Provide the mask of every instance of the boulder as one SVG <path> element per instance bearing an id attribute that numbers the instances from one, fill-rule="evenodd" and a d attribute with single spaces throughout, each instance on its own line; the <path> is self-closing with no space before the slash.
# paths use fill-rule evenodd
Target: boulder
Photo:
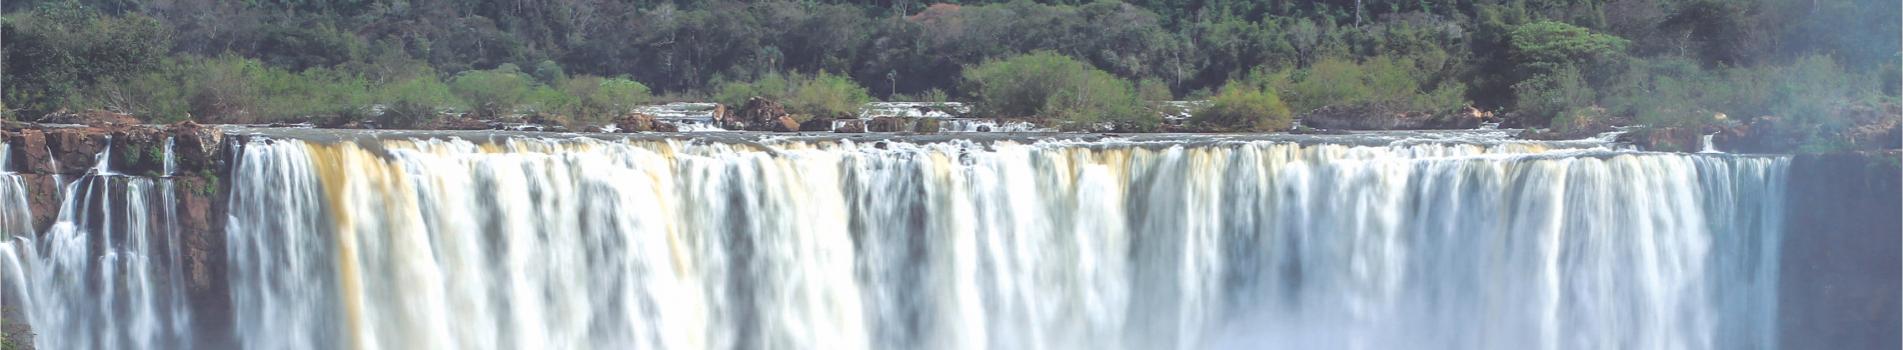
<path id="1" fill-rule="evenodd" d="M 1696 152 L 1701 150 L 1703 133 L 1693 128 L 1667 127 L 1658 127 L 1654 128 L 1645 128 L 1620 134 L 1618 141 L 1632 144 L 1649 151 L 1674 152 Z"/>
<path id="2" fill-rule="evenodd" d="M 766 131 L 791 132 L 800 130 L 800 124 L 786 112 L 783 106 L 776 102 L 760 97 L 752 97 L 737 111 L 724 118 L 717 116 L 716 120 L 725 128 L 731 130 Z"/>
<path id="3" fill-rule="evenodd" d="M 614 124 L 619 132 L 643 132 L 656 131 L 658 124 L 664 124 L 651 115 L 640 113 L 630 113 L 614 120 Z"/>
<path id="4" fill-rule="evenodd" d="M 710 117 L 713 121 L 715 125 L 722 126 L 723 128 L 727 125 L 733 125 L 742 124 L 738 119 L 738 117 L 734 115 L 728 107 L 722 104 L 715 104 L 715 106 L 711 112 Z"/>
<path id="5" fill-rule="evenodd" d="M 847 120 L 843 120 L 838 127 L 832 130 L 837 133 L 862 133 L 866 132 L 866 126 L 864 121 L 856 119 L 851 119 Z"/>
<path id="6" fill-rule="evenodd" d="M 939 118 L 921 118 L 914 120 L 913 131 L 920 133 L 936 133 L 941 131 L 941 123 Z"/>
<path id="7" fill-rule="evenodd" d="M 801 125 L 798 121 L 790 116 L 782 115 L 769 124 L 770 128 L 762 131 L 785 132 L 796 132 L 800 131 Z"/>
<path id="8" fill-rule="evenodd" d="M 897 117 L 883 116 L 879 116 L 871 119 L 866 126 L 867 131 L 874 132 L 899 132 L 906 131 L 906 120 Z"/>
<path id="9" fill-rule="evenodd" d="M 833 124 L 835 119 L 827 118 L 812 118 L 804 122 L 800 123 L 799 131 L 808 132 L 818 132 L 833 131 Z"/>

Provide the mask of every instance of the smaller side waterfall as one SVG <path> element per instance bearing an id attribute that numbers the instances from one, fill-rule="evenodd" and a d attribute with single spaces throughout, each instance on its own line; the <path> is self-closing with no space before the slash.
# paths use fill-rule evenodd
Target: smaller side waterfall
<path id="1" fill-rule="evenodd" d="M 176 139 L 173 137 L 166 137 L 164 144 L 161 176 L 169 177 L 177 174 L 177 165 L 175 149 Z"/>
<path id="2" fill-rule="evenodd" d="M 191 323 L 183 284 L 176 195 L 171 180 L 107 174 L 105 166 L 111 147 L 99 154 L 100 166 L 66 186 L 57 219 L 44 233 L 35 234 L 22 175 L 0 172 L 0 282 L 0 302 L 18 311 L 33 329 L 35 347 L 46 349 L 127 349 L 192 348 Z"/>

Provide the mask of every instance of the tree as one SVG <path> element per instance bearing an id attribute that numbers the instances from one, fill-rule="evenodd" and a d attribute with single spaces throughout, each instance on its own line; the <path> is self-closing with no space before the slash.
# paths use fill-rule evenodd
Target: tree
<path id="1" fill-rule="evenodd" d="M 1292 116 L 1288 107 L 1274 92 L 1241 82 L 1235 82 L 1225 86 L 1219 94 L 1211 100 L 1211 105 L 1192 114 L 1192 121 L 1228 130 L 1255 131 L 1275 131 L 1288 130 L 1292 125 Z"/>
<path id="2" fill-rule="evenodd" d="M 1080 61 L 1049 51 L 1039 52 L 991 61 L 966 69 L 964 74 L 965 90 L 972 93 L 978 108 L 993 115 L 1012 117 L 1040 117 L 1080 124 L 1105 121 L 1152 125 L 1161 116 L 1145 112 L 1137 105 L 1138 99 L 1130 83 Z"/>
<path id="3" fill-rule="evenodd" d="M 155 69 L 171 46 L 168 31 L 156 20 L 141 15 L 105 16 L 77 3 L 68 2 L 45 6 L 28 15 L 10 16 L 0 29 L 7 37 L 1 50 L 5 56 L 4 94 L 9 107 L 21 109 L 27 116 L 36 116 L 74 103 L 71 99 L 80 91 L 102 81 L 125 79 Z"/>
<path id="4" fill-rule="evenodd" d="M 481 116 L 494 117 L 501 117 L 515 112 L 515 107 L 524 101 L 535 86 L 533 79 L 521 73 L 514 65 L 505 65 L 492 70 L 475 70 L 459 73 L 449 84 L 450 90 L 465 102 L 471 104 L 472 110 Z"/>

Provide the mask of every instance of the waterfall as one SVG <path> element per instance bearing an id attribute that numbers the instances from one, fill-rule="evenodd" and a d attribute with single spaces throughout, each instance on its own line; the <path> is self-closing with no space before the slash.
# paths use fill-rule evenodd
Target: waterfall
<path id="1" fill-rule="evenodd" d="M 35 234 L 22 175 L 0 172 L 0 282 L 0 302 L 18 309 L 35 334 L 32 339 L 38 349 L 123 349 L 192 348 L 191 319 L 183 289 L 175 208 L 176 198 L 170 181 L 105 174 L 103 165 L 67 185 L 57 219 L 46 232 Z"/>
<path id="2" fill-rule="evenodd" d="M 177 165 L 175 149 L 176 139 L 168 135 L 164 140 L 162 164 L 160 176 L 169 177 L 177 174 Z"/>
<path id="3" fill-rule="evenodd" d="M 240 347 L 257 349 L 562 348 L 660 348 L 664 349 L 1047 348 L 1774 348 L 1776 274 L 1785 158 L 1636 152 L 1531 144 L 1400 143 L 1362 146 L 1261 141 L 957 141 L 931 142 L 631 140 L 507 137 L 477 141 L 449 138 L 310 140 L 254 136 L 235 154 L 226 241 L 235 336 Z"/>

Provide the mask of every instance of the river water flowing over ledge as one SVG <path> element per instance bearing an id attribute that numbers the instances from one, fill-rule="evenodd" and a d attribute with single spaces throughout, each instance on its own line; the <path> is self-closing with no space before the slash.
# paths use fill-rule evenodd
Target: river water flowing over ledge
<path id="1" fill-rule="evenodd" d="M 93 174 L 67 188 L 69 205 L 52 230 L 0 246 L 8 307 L 23 309 L 42 349 L 191 347 L 206 334 L 219 334 L 232 346 L 253 349 L 419 349 L 616 348 L 705 349 L 1154 349 L 1241 348 L 1726 349 L 1775 347 L 1784 190 L 1790 157 L 1633 152 L 1602 141 L 1520 143 L 1459 133 L 1257 137 L 1157 136 L 1124 138 L 902 137 L 759 139 L 748 136 L 609 138 L 515 134 L 327 134 L 243 130 L 230 143 L 228 214 L 222 230 L 226 306 L 213 311 L 182 300 L 168 275 L 179 273 L 163 208 L 167 179 Z M 24 202 L 24 190 L 0 174 L 0 201 Z M 0 234 L 23 231 L 11 204 L 0 209 Z"/>

